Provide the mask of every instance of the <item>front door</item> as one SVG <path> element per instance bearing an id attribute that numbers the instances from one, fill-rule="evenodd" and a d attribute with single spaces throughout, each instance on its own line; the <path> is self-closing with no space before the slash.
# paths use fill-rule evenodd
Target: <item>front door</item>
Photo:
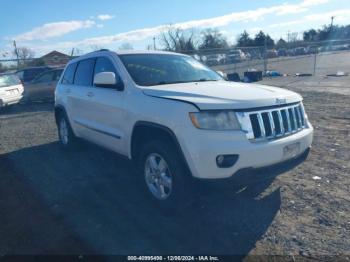
<path id="1" fill-rule="evenodd" d="M 125 139 L 125 119 L 124 121 L 125 114 L 124 107 L 125 95 L 125 91 L 120 91 L 115 87 L 112 88 L 91 86 L 87 91 L 86 96 L 87 98 L 86 103 L 86 107 L 89 108 L 88 121 L 80 124 L 84 125 L 89 130 L 86 134 L 88 139 L 93 141 L 98 144 L 117 152 L 121 154 L 126 154 Z M 97 73 L 104 72 L 114 72 L 119 81 L 120 85 L 123 85 L 120 79 L 116 66 L 111 58 L 107 57 L 97 57 L 93 73 L 94 77 Z"/>

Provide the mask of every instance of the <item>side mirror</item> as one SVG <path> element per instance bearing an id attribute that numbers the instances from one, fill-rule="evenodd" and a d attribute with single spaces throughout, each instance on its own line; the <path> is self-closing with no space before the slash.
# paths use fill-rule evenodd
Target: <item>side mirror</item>
<path id="1" fill-rule="evenodd" d="M 97 87 L 109 88 L 113 88 L 119 90 L 123 90 L 123 85 L 116 76 L 114 72 L 102 72 L 95 75 L 94 78 L 93 84 Z"/>

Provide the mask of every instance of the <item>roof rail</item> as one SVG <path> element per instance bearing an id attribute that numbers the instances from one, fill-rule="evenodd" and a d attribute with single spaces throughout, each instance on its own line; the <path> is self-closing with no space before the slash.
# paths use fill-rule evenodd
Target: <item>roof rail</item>
<path id="1" fill-rule="evenodd" d="M 97 50 L 101 52 L 102 51 L 111 51 L 108 49 L 99 49 L 101 50 Z"/>

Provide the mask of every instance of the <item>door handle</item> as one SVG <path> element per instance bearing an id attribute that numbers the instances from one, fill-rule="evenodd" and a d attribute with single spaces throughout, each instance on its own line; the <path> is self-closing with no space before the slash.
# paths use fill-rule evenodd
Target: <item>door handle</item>
<path id="1" fill-rule="evenodd" d="M 93 97 L 94 95 L 94 93 L 92 92 L 88 92 L 87 95 L 89 97 Z"/>
<path id="2" fill-rule="evenodd" d="M 66 92 L 68 95 L 71 91 L 71 89 L 69 87 L 67 90 L 66 88 Z"/>

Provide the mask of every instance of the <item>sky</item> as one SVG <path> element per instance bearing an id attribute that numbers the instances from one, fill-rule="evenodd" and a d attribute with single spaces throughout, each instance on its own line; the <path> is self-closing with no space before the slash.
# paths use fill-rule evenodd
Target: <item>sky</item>
<path id="1" fill-rule="evenodd" d="M 260 30 L 268 33 L 277 41 L 281 36 L 286 40 L 288 32 L 297 32 L 301 37 L 302 31 L 312 28 L 319 28 L 331 21 L 330 17 L 335 16 L 334 24 L 341 25 L 350 24 L 350 0 L 293 0 L 289 1 L 261 0 L 238 1 L 232 0 L 133 0 L 126 1 L 112 0 L 57 0 L 53 1 L 43 0 L 0 0 L 0 59 L 12 58 L 13 40 L 16 40 L 17 46 L 31 48 L 37 57 L 54 50 L 70 54 L 72 49 L 85 53 L 97 48 L 108 48 L 112 50 L 116 50 L 125 43 L 129 43 L 136 49 L 143 49 L 152 44 L 155 36 L 159 47 L 159 34 L 170 24 L 185 30 L 194 30 L 199 33 L 206 28 L 217 28 L 227 39 L 231 44 L 235 43 L 237 36 L 245 30 L 253 36 Z"/>

